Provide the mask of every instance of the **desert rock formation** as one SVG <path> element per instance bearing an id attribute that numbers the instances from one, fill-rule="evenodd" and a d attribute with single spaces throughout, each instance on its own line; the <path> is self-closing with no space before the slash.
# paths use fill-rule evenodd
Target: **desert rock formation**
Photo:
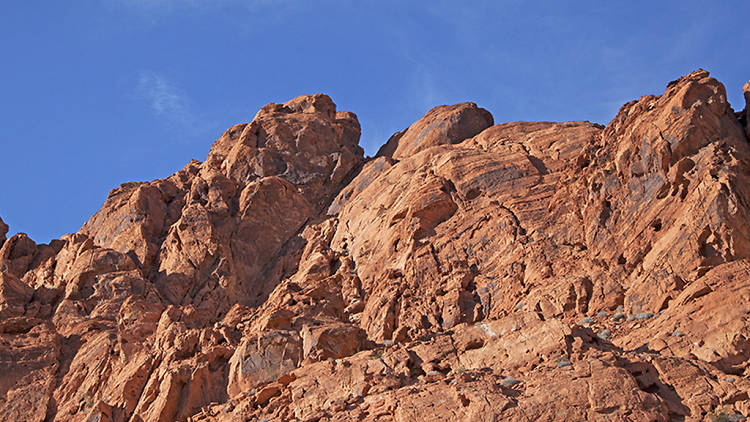
<path id="1" fill-rule="evenodd" d="M 360 126 L 354 113 L 338 110 L 329 97 L 318 93 L 263 107 L 250 123 L 232 126 L 214 143 L 204 162 L 192 161 L 171 177 L 146 183 L 127 183 L 111 191 L 104 205 L 78 232 L 42 245 L 19 233 L 6 239 L 7 225 L 0 220 L 0 412 L 4 420 L 107 422 L 225 421 L 604 420 L 740 420 L 750 414 L 750 107 L 736 114 L 728 104 L 724 86 L 701 69 L 668 84 L 664 94 L 626 103 L 606 127 L 588 122 L 516 122 L 495 124 L 492 114 L 472 103 L 436 107 L 407 129 L 392 136 L 374 158 L 365 158 L 359 144 Z"/>

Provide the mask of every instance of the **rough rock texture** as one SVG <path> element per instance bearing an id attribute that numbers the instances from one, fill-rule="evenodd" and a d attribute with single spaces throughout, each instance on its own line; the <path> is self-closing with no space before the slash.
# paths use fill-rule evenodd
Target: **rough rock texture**
<path id="1" fill-rule="evenodd" d="M 0 247 L 1 247 L 6 239 L 6 235 L 9 229 L 8 225 L 4 223 L 4 222 L 0 217 Z"/>
<path id="2" fill-rule="evenodd" d="M 459 103 L 461 104 L 439 106 L 432 109 L 418 121 L 405 130 L 395 134 L 382 146 L 377 155 L 397 159 L 408 157 L 417 152 L 432 146 L 444 144 L 455 144 L 475 135 L 493 124 L 493 116 L 486 110 L 478 107 L 473 103 Z"/>
<path id="3" fill-rule="evenodd" d="M 127 183 L 112 191 L 102 208 L 76 233 L 42 246 L 20 233 L 5 239 L 8 227 L 0 221 L 0 413 L 5 419 L 31 421 L 148 421 L 551 420 L 739 420 L 750 413 L 750 150 L 747 137 L 748 108 L 736 114 L 728 105 L 723 86 L 701 69 L 668 84 L 664 94 L 627 103 L 606 127 L 586 122 L 513 122 L 494 125 L 490 113 L 472 103 L 436 107 L 407 129 L 392 136 L 374 159 L 365 160 L 358 145 L 359 127 L 355 114 L 338 110 L 327 95 L 311 95 L 263 107 L 251 123 L 232 126 L 214 144 L 204 162 L 193 161 L 169 178 L 147 183 Z"/>

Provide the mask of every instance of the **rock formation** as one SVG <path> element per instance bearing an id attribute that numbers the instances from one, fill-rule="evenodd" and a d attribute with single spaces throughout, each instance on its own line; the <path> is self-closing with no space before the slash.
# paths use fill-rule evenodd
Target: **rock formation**
<path id="1" fill-rule="evenodd" d="M 366 159 L 358 143 L 360 128 L 355 114 L 339 110 L 325 94 L 308 95 L 263 107 L 250 123 L 232 126 L 213 144 L 205 162 L 192 161 L 171 177 L 147 183 L 127 183 L 112 191 L 101 209 L 78 232 L 42 245 L 19 233 L 6 239 L 7 225 L 0 225 L 0 416 L 16 421 L 177 421 L 652 420 L 740 420 L 750 414 L 750 154 L 747 108 L 737 114 L 729 107 L 723 85 L 700 69 L 668 84 L 664 94 L 626 103 L 607 127 L 587 122 L 518 122 L 495 124 L 491 113 L 470 103 L 436 107 L 404 131 L 392 136 L 374 158 Z"/>

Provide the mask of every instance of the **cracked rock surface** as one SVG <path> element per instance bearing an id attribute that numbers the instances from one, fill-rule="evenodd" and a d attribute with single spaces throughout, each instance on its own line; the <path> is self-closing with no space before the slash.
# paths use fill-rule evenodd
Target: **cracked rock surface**
<path id="1" fill-rule="evenodd" d="M 668 84 L 664 93 L 626 103 L 607 126 L 584 122 L 495 122 L 492 114 L 472 103 L 436 107 L 407 129 L 392 136 L 374 158 L 365 158 L 359 144 L 360 126 L 354 113 L 337 110 L 331 98 L 318 93 L 263 107 L 250 123 L 232 126 L 213 144 L 204 162 L 193 161 L 168 178 L 145 183 L 127 183 L 111 191 L 103 206 L 78 232 L 41 245 L 21 233 L 7 237 L 8 226 L 0 222 L 0 419 L 23 421 L 363 421 L 740 420 L 750 414 L 750 157 L 747 109 L 736 113 L 729 107 L 724 86 L 701 69 Z"/>

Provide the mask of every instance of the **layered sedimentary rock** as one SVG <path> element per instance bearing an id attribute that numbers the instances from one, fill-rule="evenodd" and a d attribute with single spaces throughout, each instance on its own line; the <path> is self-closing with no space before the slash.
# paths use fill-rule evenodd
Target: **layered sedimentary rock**
<path id="1" fill-rule="evenodd" d="M 7 228 L 0 219 L 0 413 L 14 420 L 104 421 L 389 420 L 739 420 L 750 413 L 750 150 L 747 137 L 747 111 L 733 112 L 723 86 L 701 69 L 668 84 L 664 94 L 626 103 L 607 127 L 587 122 L 516 122 L 495 124 L 491 113 L 470 103 L 436 107 L 407 129 L 392 136 L 373 159 L 365 159 L 358 143 L 360 128 L 354 113 L 339 111 L 327 95 L 311 95 L 263 107 L 250 123 L 232 126 L 214 144 L 204 162 L 193 161 L 169 178 L 147 183 L 127 183 L 112 191 L 102 208 L 78 232 L 40 246 L 21 233 L 6 239 Z"/>

